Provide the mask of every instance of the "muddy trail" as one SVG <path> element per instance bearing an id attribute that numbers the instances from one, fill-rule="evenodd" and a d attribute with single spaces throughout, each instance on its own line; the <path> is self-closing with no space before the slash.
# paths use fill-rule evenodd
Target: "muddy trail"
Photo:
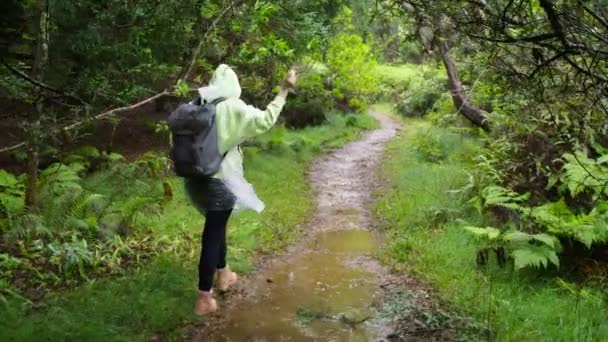
<path id="1" fill-rule="evenodd" d="M 360 140 L 350 143 L 315 162 L 309 176 L 316 194 L 317 208 L 305 229 L 305 236 L 301 241 L 287 250 L 284 255 L 262 262 L 256 272 L 240 281 L 239 285 L 220 300 L 220 312 L 199 324 L 188 328 L 184 336 L 186 340 L 203 341 L 376 341 L 409 340 L 449 340 L 449 331 L 420 323 L 430 317 L 433 305 L 428 292 L 413 279 L 403 275 L 393 275 L 374 258 L 383 238 L 368 207 L 372 199 L 372 191 L 378 187 L 375 171 L 383 155 L 385 144 L 400 131 L 399 123 L 380 113 L 371 113 L 380 123 L 380 128 L 366 133 Z"/>

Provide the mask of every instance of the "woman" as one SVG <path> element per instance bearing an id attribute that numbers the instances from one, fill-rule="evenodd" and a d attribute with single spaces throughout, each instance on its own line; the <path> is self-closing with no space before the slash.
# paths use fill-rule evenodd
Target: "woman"
<path id="1" fill-rule="evenodd" d="M 224 291 L 237 282 L 237 274 L 231 271 L 226 263 L 226 228 L 227 222 L 234 208 L 252 209 L 261 212 L 264 207 L 263 203 L 259 200 L 250 184 L 246 182 L 243 176 L 243 161 L 239 145 L 247 139 L 267 131 L 274 125 L 285 103 L 289 89 L 294 87 L 297 79 L 295 72 L 290 71 L 278 94 L 265 110 L 260 110 L 240 100 L 241 90 L 237 76 L 231 68 L 222 64 L 216 69 L 208 86 L 199 89 L 201 103 L 213 102 L 218 99 L 224 99 L 216 105 L 216 124 L 219 152 L 225 156 L 218 173 L 209 179 L 186 179 L 185 184 L 186 190 L 196 208 L 206 216 L 202 239 L 202 246 L 199 264 L 199 293 L 194 310 L 195 314 L 202 315 L 216 311 L 218 307 L 212 291 L 214 273 L 216 277 L 216 289 Z"/>

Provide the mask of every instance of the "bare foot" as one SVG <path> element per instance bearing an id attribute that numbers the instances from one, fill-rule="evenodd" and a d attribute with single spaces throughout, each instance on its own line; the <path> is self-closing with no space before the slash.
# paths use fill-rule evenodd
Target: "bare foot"
<path id="1" fill-rule="evenodd" d="M 195 314 L 200 316 L 215 312 L 218 308 L 217 302 L 213 297 L 212 292 L 207 292 L 199 291 L 199 295 L 195 304 L 194 311 Z"/>
<path id="2" fill-rule="evenodd" d="M 228 290 L 228 288 L 236 284 L 238 280 L 238 277 L 236 273 L 231 271 L 227 266 L 226 268 L 217 271 L 217 275 L 216 284 L 217 289 L 222 292 Z"/>

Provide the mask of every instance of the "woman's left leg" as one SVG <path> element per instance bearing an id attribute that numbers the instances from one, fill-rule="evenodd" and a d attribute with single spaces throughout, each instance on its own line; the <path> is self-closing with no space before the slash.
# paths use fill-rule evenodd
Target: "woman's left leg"
<path id="1" fill-rule="evenodd" d="M 210 291 L 213 284 L 213 277 L 217 268 L 224 268 L 226 264 L 225 260 L 226 254 L 226 226 L 232 210 L 226 211 L 210 211 L 207 213 L 205 225 L 202 238 L 201 255 L 199 263 L 199 290 L 204 291 Z"/>
<path id="2" fill-rule="evenodd" d="M 201 254 L 199 262 L 199 295 L 194 310 L 196 314 L 203 315 L 217 310 L 217 304 L 212 294 L 213 279 L 217 266 L 225 262 L 225 250 L 226 226 L 232 210 L 226 211 L 208 211 L 206 217 L 205 224 L 202 236 L 201 249 Z"/>

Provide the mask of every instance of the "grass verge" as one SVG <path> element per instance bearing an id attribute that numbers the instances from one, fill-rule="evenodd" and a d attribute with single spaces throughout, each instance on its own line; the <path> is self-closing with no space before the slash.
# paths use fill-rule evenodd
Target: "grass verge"
<path id="1" fill-rule="evenodd" d="M 375 207 L 376 214 L 385 221 L 389 242 L 383 254 L 383 260 L 398 269 L 413 272 L 436 288 L 442 298 L 464 315 L 474 317 L 489 330 L 472 338 L 506 341 L 587 341 L 607 340 L 608 336 L 607 310 L 603 297 L 598 291 L 576 284 L 567 284 L 557 277 L 514 272 L 511 267 L 500 268 L 492 266 L 480 268 L 475 264 L 476 244 L 463 229 L 464 221 L 477 221 L 476 213 L 466 207 L 466 199 L 457 190 L 468 183 L 467 169 L 473 167 L 472 159 L 477 153 L 478 147 L 475 140 L 443 128 L 431 127 L 430 123 L 419 120 L 406 120 L 401 136 L 390 143 L 382 170 L 388 191 L 379 195 Z"/>
<path id="2" fill-rule="evenodd" d="M 132 274 L 119 278 L 93 281 L 70 292 L 53 296 L 32 308 L 32 303 L 16 297 L 0 303 L 0 341 L 72 340 L 77 341 L 123 340 L 128 341 L 147 340 L 150 336 L 159 335 L 172 339 L 179 339 L 179 327 L 192 320 L 191 307 L 195 299 L 196 269 L 199 240 L 203 219 L 188 203 L 178 179 L 172 179 L 174 195 L 161 216 L 140 217 L 137 225 L 147 225 L 154 232 L 176 238 L 183 237 L 188 240 L 179 254 L 161 256 Z M 262 215 L 247 213 L 236 214 L 229 224 L 229 261 L 237 271 L 245 271 L 250 269 L 254 255 L 259 252 L 272 252 L 280 249 L 296 238 L 312 207 L 312 194 L 306 178 L 307 169 L 312 158 L 329 148 L 336 147 L 357 138 L 361 129 L 371 129 L 377 125 L 374 119 L 366 115 L 335 115 L 325 125 L 294 131 L 278 128 L 257 139 L 245 149 L 246 163 L 246 176 L 266 203 L 267 209 Z"/>

